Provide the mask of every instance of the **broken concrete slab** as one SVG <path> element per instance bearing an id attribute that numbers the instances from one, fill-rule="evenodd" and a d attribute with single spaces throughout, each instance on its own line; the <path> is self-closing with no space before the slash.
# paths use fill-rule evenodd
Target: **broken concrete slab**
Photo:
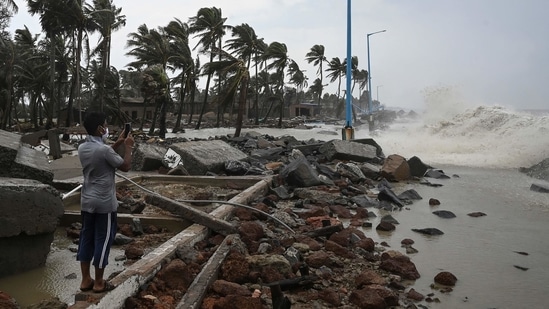
<path id="1" fill-rule="evenodd" d="M 167 150 L 165 147 L 155 145 L 145 144 L 137 144 L 133 152 L 132 165 L 132 170 L 137 171 L 150 171 L 157 170 L 163 165 L 162 161 Z"/>
<path id="2" fill-rule="evenodd" d="M 2 216 L 0 216 L 0 261 L 0 277 L 26 271 L 44 265 L 54 237 L 54 233 L 64 213 L 64 207 L 59 192 L 52 187 L 34 180 L 9 178 L 0 178 L 0 209 L 2 209 Z"/>
<path id="3" fill-rule="evenodd" d="M 190 175 L 204 175 L 208 172 L 219 173 L 223 171 L 225 162 L 233 160 L 238 161 L 247 159 L 247 155 L 241 151 L 220 140 L 213 140 L 211 141 L 193 141 L 173 144 L 171 147 L 177 154 L 181 156 L 181 162 Z"/>
<path id="4" fill-rule="evenodd" d="M 327 142 L 319 148 L 320 153 L 324 155 L 328 161 L 336 160 L 349 160 L 359 162 L 366 162 L 375 159 L 377 156 L 377 147 L 370 145 L 347 140 L 333 140 L 328 142 Z"/>
<path id="5" fill-rule="evenodd" d="M 43 152 L 36 150 L 24 145 L 21 141 L 21 135 L 1 130 L 0 131 L 0 164 L 3 168 L 0 171 L 0 177 L 7 177 L 27 179 L 34 179 L 47 184 L 51 184 L 53 181 L 53 173 L 49 167 L 47 155 Z"/>

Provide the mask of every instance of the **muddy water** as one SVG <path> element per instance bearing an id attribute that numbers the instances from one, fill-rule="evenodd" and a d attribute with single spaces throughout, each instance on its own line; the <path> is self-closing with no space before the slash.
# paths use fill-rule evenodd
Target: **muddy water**
<path id="1" fill-rule="evenodd" d="M 20 306 L 24 308 L 29 305 L 53 296 L 58 298 L 65 303 L 74 303 L 74 296 L 78 291 L 81 278 L 79 264 L 76 260 L 76 254 L 68 249 L 77 247 L 65 236 L 65 232 L 63 228 L 58 228 L 55 234 L 54 241 L 51 246 L 51 250 L 44 267 L 38 268 L 21 274 L 0 278 L 0 289 L 15 298 Z M 124 255 L 123 251 L 113 247 L 110 254 L 109 263 L 105 271 L 105 277 L 107 277 L 112 273 L 123 269 L 123 262 L 115 261 L 115 257 Z"/>
<path id="2" fill-rule="evenodd" d="M 429 304 L 429 308 L 546 308 L 549 301 L 548 285 L 549 273 L 549 237 L 549 194 L 539 193 L 528 190 L 532 183 L 545 183 L 526 176 L 514 170 L 468 168 L 448 166 L 443 168 L 447 175 L 458 174 L 460 178 L 431 181 L 445 185 L 439 188 L 423 186 L 402 186 L 394 190 L 415 188 L 423 198 L 401 211 L 391 213 L 400 223 L 392 233 L 382 233 L 371 229 L 363 230 L 369 237 L 389 243 L 392 249 L 405 252 L 400 243 L 403 238 L 412 238 L 415 242 L 414 247 L 420 252 L 409 255 L 419 271 L 421 278 L 411 283 L 416 290 L 425 295 L 432 293 L 442 302 Z M 450 271 L 459 279 L 452 293 L 444 294 L 430 288 L 434 276 L 441 271 Z M 439 236 L 423 236 L 410 229 L 436 227 L 446 234 Z M 458 217 L 451 219 L 441 219 L 431 213 L 436 210 L 450 210 Z M 428 206 L 429 197 L 441 200 L 441 206 Z M 466 214 L 477 211 L 484 212 L 488 216 L 475 218 Z M 514 265 L 528 268 L 527 272 L 517 269 Z M 519 254 L 514 251 L 528 252 L 527 256 Z M 374 220 L 374 227 L 379 221 L 379 217 Z"/>

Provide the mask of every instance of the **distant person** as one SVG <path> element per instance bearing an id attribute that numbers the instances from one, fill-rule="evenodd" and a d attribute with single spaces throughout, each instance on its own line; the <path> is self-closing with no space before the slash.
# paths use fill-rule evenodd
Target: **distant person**
<path id="1" fill-rule="evenodd" d="M 81 208 L 82 224 L 77 255 L 77 260 L 80 261 L 82 277 L 80 290 L 84 291 L 105 292 L 114 288 L 110 283 L 103 279 L 104 271 L 108 263 L 109 252 L 117 231 L 117 212 L 118 204 L 116 196 L 115 177 L 116 169 L 126 172 L 130 170 L 132 150 L 135 141 L 130 132 L 125 139 L 123 131 L 114 144 L 110 146 L 105 143 L 108 136 L 108 131 L 105 113 L 100 112 L 89 112 L 83 123 L 88 135 L 86 139 L 78 148 L 78 154 L 83 170 L 84 181 L 81 192 Z M 114 149 L 123 144 L 125 147 L 124 158 L 117 154 Z M 91 278 L 90 271 L 92 261 L 95 268 L 95 278 Z"/>

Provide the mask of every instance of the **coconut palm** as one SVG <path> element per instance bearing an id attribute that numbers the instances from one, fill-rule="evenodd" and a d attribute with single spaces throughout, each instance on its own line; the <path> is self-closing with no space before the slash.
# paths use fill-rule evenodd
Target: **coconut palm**
<path id="1" fill-rule="evenodd" d="M 323 85 L 323 65 L 325 62 L 328 63 L 328 61 L 325 56 L 325 47 L 322 45 L 314 45 L 306 55 L 305 60 L 309 63 L 313 63 L 314 66 L 318 66 L 317 74 L 319 77 L 320 85 Z M 320 105 L 320 101 L 322 94 L 323 86 L 318 95 L 318 105 Z"/>
<path id="2" fill-rule="evenodd" d="M 211 74 L 215 72 L 219 72 L 229 77 L 225 88 L 222 93 L 221 105 L 226 105 L 234 100 L 237 92 L 239 92 L 237 120 L 236 121 L 235 137 L 240 136 L 245 108 L 248 88 L 249 72 L 247 65 L 242 59 L 239 59 L 224 51 L 215 51 L 221 56 L 221 60 L 208 63 L 204 67 L 207 74 Z"/>
<path id="3" fill-rule="evenodd" d="M 290 77 L 289 81 L 296 86 L 296 103 L 299 104 L 299 94 L 304 90 L 302 89 L 308 86 L 307 79 L 307 78 L 304 73 L 305 71 L 300 69 L 298 63 L 292 60 L 289 65 L 288 68 L 288 76 Z"/>
<path id="4" fill-rule="evenodd" d="M 138 59 L 127 65 L 139 69 L 156 66 L 154 71 L 156 75 L 161 75 L 156 67 L 158 66 L 166 73 L 171 55 L 171 43 L 165 28 L 161 27 L 157 29 L 149 29 L 145 23 L 138 27 L 138 32 L 133 32 L 128 35 L 130 38 L 127 42 L 127 46 L 133 49 L 125 53 Z M 155 129 L 157 116 L 160 111 L 165 111 L 161 104 L 166 104 L 170 101 L 161 96 L 149 96 L 149 98 L 154 98 L 155 110 L 149 134 L 153 134 Z M 145 97 L 143 116 L 146 114 L 147 102 L 151 102 Z M 143 117 L 140 129 L 142 130 L 145 119 Z M 167 89 L 164 91 L 169 95 L 169 90 Z M 169 83 L 164 84 L 167 88 Z M 172 70 L 174 69 L 170 66 Z"/>
<path id="5" fill-rule="evenodd" d="M 174 82 L 179 82 L 180 85 L 179 92 L 180 103 L 176 121 L 173 132 L 177 132 L 181 125 L 181 120 L 185 98 L 190 89 L 195 83 L 190 82 L 195 78 L 194 73 L 194 64 L 189 45 L 189 27 L 187 24 L 176 18 L 175 20 L 170 22 L 165 28 L 166 33 L 168 34 L 171 45 L 171 55 L 170 62 L 175 69 L 181 70 L 180 74 L 174 78 Z"/>
<path id="6" fill-rule="evenodd" d="M 201 52 L 210 54 L 209 63 L 213 62 L 215 55 L 213 51 L 216 46 L 220 51 L 222 38 L 230 27 L 231 26 L 225 25 L 226 19 L 222 15 L 221 9 L 214 7 L 210 8 L 200 8 L 196 15 L 190 18 L 190 25 L 189 32 L 199 38 L 197 45 L 192 49 L 195 49 L 199 46 L 201 46 Z M 207 74 L 207 80 L 205 88 L 205 95 L 200 114 L 195 128 L 199 129 L 201 124 L 202 118 L 205 111 L 208 100 L 208 96 L 211 78 L 211 74 Z"/>
<path id="7" fill-rule="evenodd" d="M 254 29 L 247 24 L 242 24 L 232 28 L 232 39 L 227 40 L 226 46 L 229 50 L 234 51 L 236 56 L 242 59 L 246 62 L 247 69 L 249 70 L 252 58 L 254 59 L 255 67 L 255 76 L 258 76 L 258 68 L 261 55 L 262 55 L 267 47 L 262 38 L 258 38 Z M 258 92 L 256 92 L 253 109 L 255 112 L 255 121 L 257 126 L 259 121 L 258 98 Z M 257 90 L 257 83 L 256 88 Z"/>
<path id="8" fill-rule="evenodd" d="M 101 69 L 99 74 L 98 93 L 99 108 L 102 110 L 105 102 L 105 85 L 109 72 L 111 72 L 110 63 L 112 33 L 124 27 L 126 22 L 125 15 L 121 15 L 122 8 L 118 8 L 114 5 L 112 0 L 93 0 L 93 4 L 86 6 L 86 14 L 92 18 L 96 29 L 100 35 L 97 47 L 92 51 L 92 55 L 98 54 L 100 55 Z"/>
<path id="9" fill-rule="evenodd" d="M 339 117 L 343 111 L 343 106 L 344 106 L 340 100 L 341 86 L 341 82 L 342 78 L 346 73 L 346 61 L 341 62 L 341 61 L 338 57 L 334 57 L 329 63 L 327 70 L 328 73 L 327 77 L 329 77 L 331 82 L 335 82 L 337 79 L 338 85 L 337 92 L 336 115 Z"/>
<path id="10" fill-rule="evenodd" d="M 280 96 L 280 116 L 278 126 L 282 128 L 282 119 L 284 114 L 283 97 L 283 92 L 285 71 L 287 67 L 293 60 L 288 56 L 288 52 L 287 47 L 284 43 L 276 42 L 272 42 L 268 47 L 263 55 L 264 60 L 271 61 L 267 66 L 267 69 L 275 69 L 281 77 L 278 81 L 277 89 Z"/>
<path id="11" fill-rule="evenodd" d="M 41 110 L 40 106 L 43 102 L 43 98 L 42 93 L 47 92 L 48 81 L 49 77 L 49 62 L 46 47 L 46 42 L 38 40 L 40 34 L 32 35 L 26 26 L 25 28 L 16 30 L 14 40 L 21 59 L 17 67 L 17 87 L 19 87 L 23 95 L 28 95 L 31 120 L 35 128 L 39 127 L 38 120 L 39 110 Z"/>
<path id="12" fill-rule="evenodd" d="M 338 100 L 339 100 L 341 89 L 341 80 L 342 76 L 345 76 L 346 70 L 346 65 L 344 62 L 342 63 L 339 57 L 335 57 L 329 62 L 327 70 L 328 73 L 327 76 L 330 80 L 332 82 L 338 81 L 337 96 Z"/>
<path id="13" fill-rule="evenodd" d="M 9 21 L 12 16 L 18 12 L 18 7 L 15 2 L 14 0 L 7 0 L 0 3 L 0 35 L 3 35 L 3 30 L 9 26 Z M 7 39 L 7 34 L 6 37 Z"/>

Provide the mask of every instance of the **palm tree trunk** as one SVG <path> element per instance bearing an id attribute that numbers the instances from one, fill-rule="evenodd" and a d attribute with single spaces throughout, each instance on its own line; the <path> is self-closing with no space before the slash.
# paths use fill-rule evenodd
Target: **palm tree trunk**
<path id="1" fill-rule="evenodd" d="M 195 95 L 196 87 L 192 87 L 191 90 L 189 101 L 190 109 L 189 113 L 188 124 L 192 123 L 193 114 L 194 114 L 195 105 L 195 101 L 194 99 Z"/>
<path id="2" fill-rule="evenodd" d="M 209 74 L 207 79 L 207 83 L 206 83 L 204 100 L 202 105 L 200 114 L 198 119 L 197 124 L 195 128 L 196 130 L 200 129 L 200 127 L 203 115 L 205 111 L 207 103 L 209 86 L 211 78 L 211 74 Z"/>
<path id="3" fill-rule="evenodd" d="M 184 101 L 186 94 L 188 90 L 188 84 L 186 81 L 185 83 L 186 79 L 182 77 L 181 87 L 180 96 L 180 103 L 176 122 L 174 127 L 172 131 L 174 133 L 178 132 L 180 130 L 182 114 L 183 112 Z"/>
<path id="4" fill-rule="evenodd" d="M 246 108 L 246 102 L 248 86 L 248 77 L 249 76 L 245 75 L 240 82 L 241 82 L 240 89 L 239 104 L 237 118 L 235 127 L 236 127 L 234 136 L 239 137 L 241 132 L 243 120 L 243 115 Z"/>

